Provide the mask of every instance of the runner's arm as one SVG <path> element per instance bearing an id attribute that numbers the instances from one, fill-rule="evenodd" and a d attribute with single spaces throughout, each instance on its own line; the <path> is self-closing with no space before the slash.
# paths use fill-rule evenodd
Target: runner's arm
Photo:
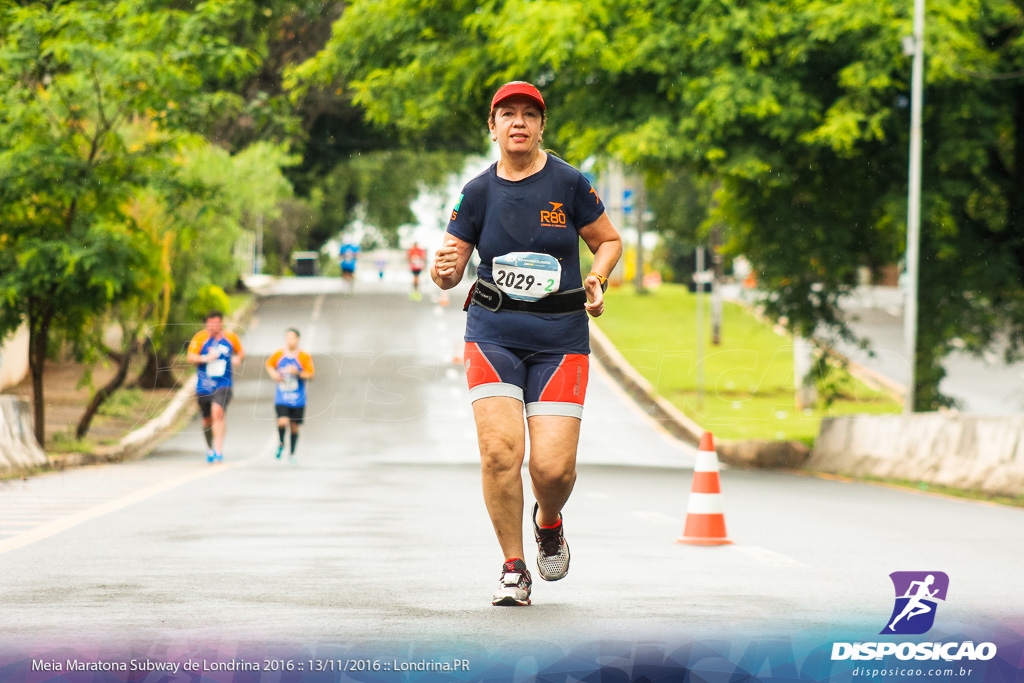
<path id="1" fill-rule="evenodd" d="M 195 335 L 190 342 L 187 353 L 187 362 L 196 366 L 201 365 L 207 362 L 206 357 L 201 354 L 202 348 L 205 343 L 207 337 L 203 336 L 202 332 Z"/>
<path id="2" fill-rule="evenodd" d="M 446 232 L 444 245 L 436 251 L 434 261 L 431 265 L 429 271 L 431 278 L 437 286 L 444 290 L 451 289 L 460 283 L 474 248 L 474 245 Z"/>
<path id="3" fill-rule="evenodd" d="M 598 219 L 579 230 L 579 234 L 594 255 L 594 261 L 590 272 L 599 274 L 607 280 L 622 254 L 622 245 L 620 236 L 609 219 L 607 212 L 603 212 Z M 588 274 L 584 281 L 588 302 L 585 306 L 588 313 L 596 318 L 604 312 L 603 292 L 600 279 Z"/>
<path id="4" fill-rule="evenodd" d="M 301 368 L 299 375 L 300 378 L 304 380 L 310 380 L 314 377 L 315 371 L 311 356 L 305 352 L 299 355 L 299 361 Z"/>
<path id="5" fill-rule="evenodd" d="M 281 351 L 277 351 L 266 362 L 265 367 L 270 377 L 276 382 L 280 382 L 283 378 L 276 368 L 278 363 L 283 355 Z"/>
<path id="6" fill-rule="evenodd" d="M 234 353 L 231 360 L 233 365 L 239 365 L 244 359 L 246 355 L 243 348 L 239 337 L 234 332 L 230 332 L 225 335 L 232 346 Z"/>

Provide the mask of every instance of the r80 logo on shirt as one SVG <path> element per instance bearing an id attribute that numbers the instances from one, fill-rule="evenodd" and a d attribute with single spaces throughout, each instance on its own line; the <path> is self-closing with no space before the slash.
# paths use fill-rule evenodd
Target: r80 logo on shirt
<path id="1" fill-rule="evenodd" d="M 564 204 L 556 202 L 549 202 L 552 206 L 551 211 L 540 211 L 541 227 L 566 227 L 566 217 L 561 208 Z"/>

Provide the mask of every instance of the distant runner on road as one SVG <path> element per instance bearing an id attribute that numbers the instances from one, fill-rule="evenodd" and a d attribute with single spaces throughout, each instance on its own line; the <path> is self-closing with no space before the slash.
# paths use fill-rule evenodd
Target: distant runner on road
<path id="1" fill-rule="evenodd" d="M 223 332 L 223 314 L 218 311 L 212 311 L 206 316 L 205 329 L 195 334 L 188 347 L 187 360 L 198 368 L 196 395 L 203 419 L 203 429 L 208 448 L 206 455 L 208 463 L 223 462 L 223 451 L 226 432 L 225 411 L 232 398 L 233 370 L 246 357 L 239 338 L 234 332 Z"/>
<path id="2" fill-rule="evenodd" d="M 474 248 L 481 254 L 478 277 L 468 301 L 464 356 L 481 457 L 484 499 L 504 558 L 499 586 L 491 598 L 494 605 L 530 605 L 533 580 L 524 560 L 522 531 L 524 502 L 521 472 L 528 430 L 530 442 L 529 472 L 536 501 L 532 515 L 539 576 L 548 581 L 560 580 L 568 573 L 570 556 L 561 513 L 576 481 L 576 456 L 589 368 L 589 315 L 598 316 L 604 311 L 603 293 L 607 279 L 622 252 L 621 241 L 597 194 L 580 171 L 539 149 L 546 116 L 544 99 L 534 86 L 518 81 L 501 86 L 492 99 L 488 128 L 500 147 L 501 159 L 465 186 L 448 224 L 445 245 L 436 252 L 430 278 L 444 291 L 460 283 Z M 594 254 L 593 271 L 583 278 L 578 257 L 580 237 Z"/>
<path id="3" fill-rule="evenodd" d="M 349 294 L 353 293 L 356 267 L 358 256 L 361 250 L 360 246 L 356 244 L 346 242 L 341 247 L 339 252 L 342 277 L 347 286 Z"/>
<path id="4" fill-rule="evenodd" d="M 275 406 L 279 440 L 275 457 L 281 458 L 285 443 L 285 432 L 290 427 L 290 451 L 289 460 L 291 464 L 296 464 L 296 449 L 300 426 L 303 422 L 307 396 L 305 384 L 314 377 L 314 366 L 310 354 L 299 348 L 299 331 L 291 327 L 285 334 L 285 346 L 274 353 L 268 360 L 265 366 L 269 375 L 277 384 L 275 392 Z"/>
<path id="5" fill-rule="evenodd" d="M 407 256 L 409 267 L 413 277 L 413 289 L 409 297 L 415 300 L 420 300 L 422 297 L 419 290 L 419 280 L 421 272 L 426 266 L 426 251 L 419 246 L 418 242 L 414 242 L 412 246 L 407 252 Z"/>

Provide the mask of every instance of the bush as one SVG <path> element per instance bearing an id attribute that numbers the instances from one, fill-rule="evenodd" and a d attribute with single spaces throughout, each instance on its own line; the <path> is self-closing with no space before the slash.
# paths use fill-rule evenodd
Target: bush
<path id="1" fill-rule="evenodd" d="M 188 308 L 191 319 L 203 320 L 209 312 L 215 310 L 220 311 L 226 315 L 230 312 L 230 301 L 228 296 L 221 287 L 214 285 L 206 285 L 200 289 L 196 297 L 189 303 Z"/>

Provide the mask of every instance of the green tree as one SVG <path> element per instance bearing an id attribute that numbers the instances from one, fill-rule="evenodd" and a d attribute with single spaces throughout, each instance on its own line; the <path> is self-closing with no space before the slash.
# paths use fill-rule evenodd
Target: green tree
<path id="1" fill-rule="evenodd" d="M 209 2 L 191 13 L 166 11 L 140 12 L 134 2 L 93 2 L 83 1 L 20 6 L 7 1 L 0 5 L 0 141 L 0 238 L 0 335 L 28 321 L 36 437 L 43 444 L 45 431 L 44 374 L 51 332 L 58 327 L 73 337 L 108 306 L 131 296 L 138 286 L 145 255 L 145 242 L 125 212 L 132 192 L 160 181 L 167 176 L 173 141 L 165 134 L 130 140 L 125 131 L 128 121 L 146 119 L 168 127 L 188 119 L 181 111 L 201 105 L 190 97 L 203 69 L 220 69 L 226 73 L 252 65 L 245 52 L 210 39 L 210 25 L 226 2 Z"/>
<path id="2" fill-rule="evenodd" d="M 644 173 L 679 167 L 721 185 L 711 219 L 729 227 L 727 250 L 749 257 L 767 294 L 765 304 L 797 333 L 850 334 L 838 300 L 856 284 L 857 268 L 895 262 L 904 249 L 908 111 L 904 105 L 911 65 L 901 52 L 901 38 L 911 33 L 910 3 L 891 0 L 685 0 L 678 2 L 499 0 L 424 5 L 411 0 L 354 1 L 335 24 L 327 49 L 288 75 L 297 92 L 341 84 L 374 124 L 391 127 L 406 141 L 462 139 L 483 146 L 482 117 L 495 86 L 516 77 L 541 85 L 550 109 L 545 139 L 569 160 L 577 163 L 590 156 L 618 159 Z M 934 0 L 929 2 L 925 128 L 925 184 L 916 409 L 933 409 L 951 402 L 940 394 L 941 360 L 956 337 L 978 352 L 1009 330 L 1010 354 L 1020 356 L 1024 322 L 1024 8 L 1019 0 Z"/>

